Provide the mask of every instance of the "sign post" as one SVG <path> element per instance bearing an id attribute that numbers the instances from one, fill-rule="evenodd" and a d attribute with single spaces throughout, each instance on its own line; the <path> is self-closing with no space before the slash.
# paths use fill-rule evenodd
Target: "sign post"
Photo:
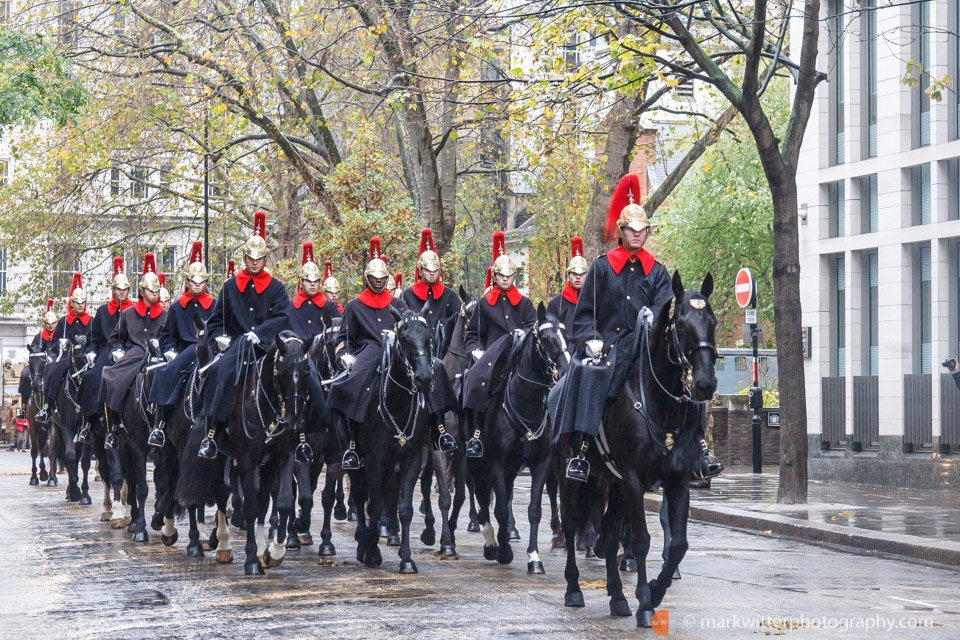
<path id="1" fill-rule="evenodd" d="M 763 406 L 763 391 L 759 384 L 759 357 L 758 352 L 759 342 L 762 338 L 762 328 L 758 325 L 757 310 L 757 290 L 755 278 L 749 268 L 744 267 L 738 272 L 735 283 L 735 295 L 738 305 L 745 309 L 746 323 L 749 327 L 749 334 L 752 345 L 753 359 L 753 373 L 752 384 L 749 391 L 749 407 L 753 409 L 752 426 L 752 473 L 762 473 L 761 435 L 762 431 L 759 411 Z"/>

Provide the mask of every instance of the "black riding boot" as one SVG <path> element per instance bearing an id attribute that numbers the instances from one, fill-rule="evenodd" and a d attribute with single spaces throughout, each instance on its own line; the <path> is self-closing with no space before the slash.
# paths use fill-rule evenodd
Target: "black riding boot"
<path id="1" fill-rule="evenodd" d="M 299 433 L 299 443 L 296 448 L 295 453 L 295 460 L 308 464 L 313 464 L 314 458 L 312 448 L 306 441 L 305 433 L 301 430 Z"/>
<path id="2" fill-rule="evenodd" d="M 354 431 L 352 421 L 344 417 L 342 423 L 347 446 L 342 458 L 341 465 L 342 469 L 347 471 L 358 470 L 361 468 L 361 460 L 356 450 L 356 445 Z"/>
<path id="3" fill-rule="evenodd" d="M 702 455 L 696 468 L 694 474 L 697 478 L 706 479 L 720 475 L 724 469 L 724 465 L 714 456 L 710 453 L 705 439 L 700 439 L 700 443 L 702 451 Z"/>
<path id="4" fill-rule="evenodd" d="M 431 418 L 432 430 L 434 434 L 434 443 L 435 449 L 441 452 L 450 452 L 456 450 L 457 446 L 456 439 L 445 430 L 442 418 L 442 414 L 434 414 Z"/>
<path id="5" fill-rule="evenodd" d="M 465 456 L 469 458 L 481 458 L 484 454 L 484 447 L 482 442 L 480 439 L 481 432 L 479 428 L 476 428 L 476 424 L 477 416 L 473 415 L 471 411 L 470 421 L 471 425 L 475 427 L 473 432 L 473 436 L 468 440 L 465 446 Z"/>
<path id="6" fill-rule="evenodd" d="M 218 453 L 218 447 L 215 440 L 216 434 L 216 429 L 209 426 L 209 420 L 205 420 L 205 424 L 207 424 L 208 428 L 206 436 L 202 440 L 198 452 L 198 457 L 209 459 L 215 459 Z"/>
<path id="7" fill-rule="evenodd" d="M 106 408 L 105 413 L 107 432 L 105 438 L 104 445 L 106 450 L 114 449 L 117 445 L 117 439 L 116 432 L 119 420 L 114 412 Z"/>
<path id="8" fill-rule="evenodd" d="M 161 448 L 164 446 L 166 439 L 164 429 L 165 423 L 169 412 L 167 406 L 157 407 L 156 412 L 158 420 L 157 425 L 149 434 L 147 444 L 152 447 Z"/>
<path id="9" fill-rule="evenodd" d="M 567 463 L 566 472 L 566 478 L 582 482 L 588 482 L 590 474 L 590 465 L 585 455 L 589 445 L 582 432 L 575 432 L 571 438 L 571 456 Z"/>

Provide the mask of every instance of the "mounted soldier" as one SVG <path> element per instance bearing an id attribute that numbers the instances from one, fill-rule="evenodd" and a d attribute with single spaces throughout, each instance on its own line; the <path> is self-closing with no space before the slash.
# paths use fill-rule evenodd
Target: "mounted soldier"
<path id="1" fill-rule="evenodd" d="M 158 274 L 161 287 L 159 293 L 159 300 L 165 311 L 169 311 L 171 304 L 171 296 L 169 290 L 165 287 L 166 275 L 163 271 Z"/>
<path id="2" fill-rule="evenodd" d="M 54 359 L 45 369 L 42 383 L 44 395 L 43 406 L 36 416 L 36 420 L 41 423 L 49 423 L 49 406 L 53 403 L 58 390 L 62 384 L 70 364 L 69 351 L 75 338 L 80 336 L 89 337 L 91 328 L 91 318 L 86 310 L 87 296 L 83 288 L 81 273 L 74 272 L 69 295 L 69 306 L 67 315 L 58 322 L 52 337 L 54 343 L 50 354 Z M 61 340 L 69 341 L 65 347 Z"/>
<path id="3" fill-rule="evenodd" d="M 98 308 L 93 321 L 90 340 L 85 353 L 89 369 L 84 375 L 84 383 L 81 387 L 81 404 L 84 414 L 83 426 L 77 437 L 79 443 L 88 444 L 92 440 L 89 426 L 91 421 L 103 416 L 102 406 L 98 399 L 103 367 L 108 363 L 109 339 L 119 321 L 121 312 L 135 304 L 129 297 L 130 283 L 124 272 L 123 258 L 118 256 L 113 259 L 113 276 L 111 282 L 111 300 Z"/>
<path id="4" fill-rule="evenodd" d="M 612 194 L 605 227 L 605 236 L 609 240 L 618 235 L 618 246 L 596 260 L 588 271 L 569 327 L 575 356 L 559 392 L 558 432 L 569 439 L 569 458 L 566 470 L 566 478 L 585 482 L 589 479 L 590 467 L 585 455 L 592 439 L 598 435 L 617 368 L 617 357 L 629 358 L 638 321 L 650 323 L 661 306 L 670 302 L 674 295 L 668 270 L 644 248 L 652 226 L 643 208 L 634 201 L 640 196 L 640 184 L 636 175 L 629 174 L 623 177 Z"/>
<path id="5" fill-rule="evenodd" d="M 104 404 L 108 432 L 105 441 L 105 447 L 112 450 L 117 444 L 116 432 L 120 424 L 120 418 L 138 372 L 149 349 L 149 341 L 157 339 L 166 319 L 166 313 L 159 301 L 160 283 L 156 270 L 154 253 L 146 253 L 139 285 L 139 299 L 137 303 L 121 312 L 119 320 L 109 339 L 109 362 L 103 368 L 98 399 Z"/>
<path id="6" fill-rule="evenodd" d="M 333 276 L 332 269 L 332 262 L 329 260 L 325 260 L 324 277 L 322 288 L 322 292 L 327 299 L 335 303 L 342 316 L 344 310 L 342 305 L 338 301 L 341 288 L 337 279 Z"/>
<path id="7" fill-rule="evenodd" d="M 201 416 L 206 424 L 206 434 L 200 445 L 198 456 L 212 460 L 217 454 L 216 436 L 219 429 L 227 420 L 234 403 L 230 401 L 243 367 L 255 366 L 258 356 L 262 355 L 281 331 L 291 329 L 292 307 L 284 286 L 264 268 L 269 254 L 265 232 L 266 217 L 264 211 L 254 213 L 253 233 L 243 247 L 244 268 L 225 282 L 207 324 L 207 332 L 214 340 L 217 354 L 204 373 L 201 388 Z"/>
<path id="8" fill-rule="evenodd" d="M 581 237 L 573 237 L 571 241 L 571 258 L 567 266 L 567 281 L 561 293 L 550 300 L 547 309 L 548 314 L 554 315 L 564 326 L 569 337 L 572 328 L 573 314 L 578 302 L 578 297 L 586 275 L 589 269 L 589 264 L 583 255 L 583 242 Z"/>
<path id="9" fill-rule="evenodd" d="M 193 243 L 186 274 L 185 290 L 167 311 L 166 320 L 159 334 L 160 350 L 168 364 L 155 372 L 148 402 L 158 407 L 158 423 L 148 436 L 148 445 L 162 448 L 166 439 L 163 429 L 174 409 L 182 400 L 184 389 L 196 364 L 197 327 L 195 317 L 205 322 L 213 312 L 214 298 L 206 291 L 209 275 L 203 262 L 203 242 L 198 240 Z"/>
<path id="10" fill-rule="evenodd" d="M 478 304 L 465 333 L 465 348 L 477 362 L 463 374 L 463 409 L 470 412 L 474 425 L 482 423 L 476 421 L 477 415 L 485 412 L 495 371 L 500 358 L 512 346 L 514 333 L 520 330 L 525 331 L 533 327 L 537 320 L 535 308 L 529 298 L 521 294 L 514 285 L 516 267 L 505 251 L 505 233 L 496 231 L 493 235 L 493 264 L 490 271 L 493 281 Z M 480 429 L 474 426 L 473 434 L 466 444 L 466 457 L 483 457 L 483 446 L 480 436 Z"/>
<path id="11" fill-rule="evenodd" d="M 46 310 L 42 317 L 42 329 L 35 336 L 28 347 L 29 354 L 51 352 L 54 345 L 54 335 L 58 319 L 53 309 L 54 299 L 49 299 L 47 305 Z M 21 407 L 26 408 L 32 390 L 29 366 L 25 366 L 20 375 L 18 390 L 21 396 Z"/>
<path id="12" fill-rule="evenodd" d="M 435 355 L 439 355 L 439 350 L 442 346 L 443 336 L 438 331 L 438 327 L 443 327 L 449 318 L 460 311 L 461 301 L 458 295 L 450 288 L 445 286 L 441 281 L 442 267 L 440 258 L 435 248 L 431 228 L 422 229 L 414 284 L 403 292 L 401 297 L 410 309 L 419 311 L 427 321 L 434 336 L 433 345 Z M 429 421 L 432 430 L 435 447 L 442 452 L 455 450 L 457 445 L 455 438 L 444 430 L 442 416 L 432 414 Z"/>
<path id="13" fill-rule="evenodd" d="M 302 246 L 302 264 L 299 275 L 298 292 L 292 300 L 293 314 L 293 328 L 305 342 L 309 342 L 323 330 L 322 315 L 322 310 L 326 307 L 331 317 L 341 317 L 342 313 L 335 302 L 328 299 L 320 290 L 322 275 L 314 257 L 312 242 L 305 242 Z"/>

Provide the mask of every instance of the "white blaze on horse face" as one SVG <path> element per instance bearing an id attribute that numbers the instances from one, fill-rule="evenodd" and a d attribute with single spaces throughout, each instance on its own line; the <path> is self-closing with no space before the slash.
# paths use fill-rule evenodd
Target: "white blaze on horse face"
<path id="1" fill-rule="evenodd" d="M 174 520 L 171 518 L 165 517 L 163 527 L 161 532 L 165 536 L 169 537 L 173 536 L 176 531 L 174 524 Z"/>
<path id="2" fill-rule="evenodd" d="M 536 551 L 532 551 L 534 552 L 529 553 L 529 562 L 540 562 L 540 559 L 538 554 Z"/>
<path id="3" fill-rule="evenodd" d="M 267 545 L 265 533 L 265 525 L 258 522 L 256 525 L 256 530 L 257 556 L 263 556 L 267 550 Z"/>
<path id="4" fill-rule="evenodd" d="M 494 534 L 494 529 L 491 522 L 489 520 L 484 526 L 484 530 L 483 530 L 485 541 L 485 546 L 493 546 L 497 545 Z"/>

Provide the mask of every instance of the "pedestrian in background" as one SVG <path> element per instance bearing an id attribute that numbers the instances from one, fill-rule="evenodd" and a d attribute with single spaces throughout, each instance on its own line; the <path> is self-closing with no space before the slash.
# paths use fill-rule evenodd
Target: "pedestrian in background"
<path id="1" fill-rule="evenodd" d="M 25 412 L 21 409 L 17 414 L 16 423 L 15 443 L 18 451 L 22 452 L 29 449 L 29 429 L 28 422 L 25 416 Z"/>
<path id="2" fill-rule="evenodd" d="M 945 360 L 942 364 L 946 367 L 953 378 L 958 388 L 960 388 L 960 363 L 956 357 Z"/>

